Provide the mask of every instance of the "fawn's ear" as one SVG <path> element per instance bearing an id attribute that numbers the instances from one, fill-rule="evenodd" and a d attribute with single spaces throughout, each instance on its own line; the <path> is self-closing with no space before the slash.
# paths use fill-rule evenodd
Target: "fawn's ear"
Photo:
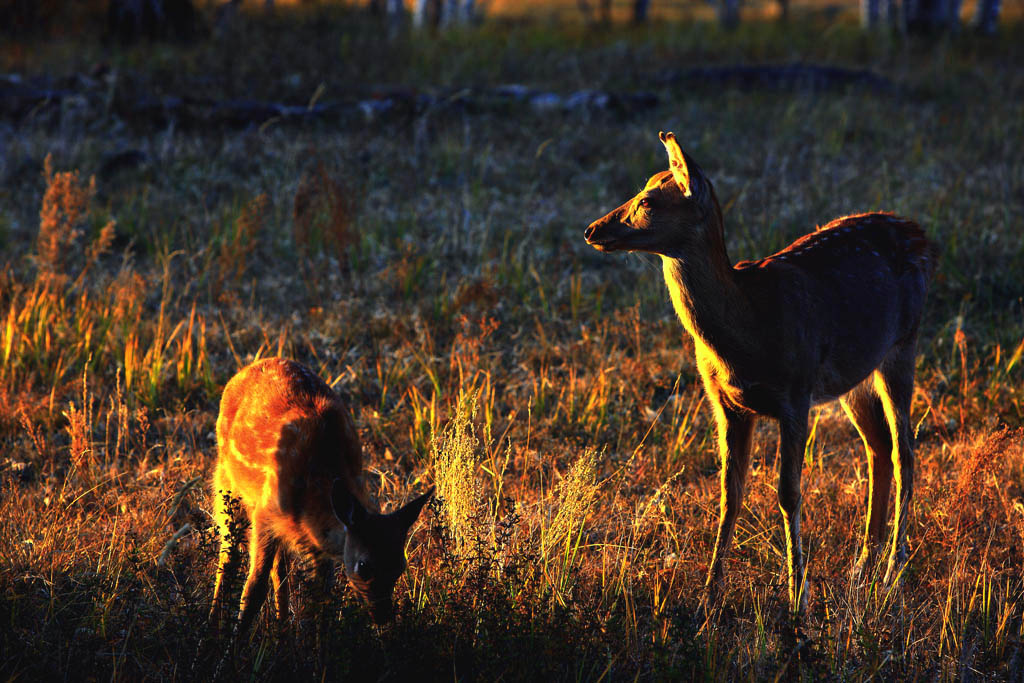
<path id="1" fill-rule="evenodd" d="M 689 172 L 684 155 L 672 131 L 667 133 L 659 132 L 659 138 L 665 147 L 669 157 L 670 167 L 673 177 L 686 197 L 692 196 Z"/>
<path id="2" fill-rule="evenodd" d="M 350 492 L 341 479 L 335 479 L 332 486 L 331 503 L 335 516 L 350 530 L 358 526 L 367 518 L 368 514 L 361 502 Z"/>
<path id="3" fill-rule="evenodd" d="M 427 503 L 435 491 L 433 486 L 429 491 L 410 502 L 393 514 L 399 520 L 407 531 L 417 519 L 426 503 Z"/>

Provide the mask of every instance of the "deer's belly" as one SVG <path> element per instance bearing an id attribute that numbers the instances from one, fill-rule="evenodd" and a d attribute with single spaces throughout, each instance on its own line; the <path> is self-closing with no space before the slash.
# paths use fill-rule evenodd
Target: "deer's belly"
<path id="1" fill-rule="evenodd" d="M 836 400 L 847 392 L 848 391 L 815 391 L 811 396 L 811 405 L 815 406 L 831 402 Z"/>
<path id="2" fill-rule="evenodd" d="M 789 413 L 792 407 L 791 403 L 799 393 L 793 391 L 795 385 L 785 379 L 778 381 L 759 381 L 746 378 L 742 380 L 733 376 L 716 376 L 714 380 L 716 391 L 725 404 L 737 409 L 746 410 L 765 416 L 776 417 Z M 847 393 L 867 378 L 875 368 L 859 368 L 854 371 L 838 372 L 830 368 L 821 369 L 816 377 L 810 393 L 810 405 L 818 405 L 836 400 Z"/>
<path id="3" fill-rule="evenodd" d="M 716 383 L 719 397 L 727 405 L 735 409 L 748 411 L 765 416 L 776 417 L 782 412 L 783 400 L 776 388 L 767 384 L 755 382 L 740 382 L 734 381 L 720 381 Z"/>
<path id="4" fill-rule="evenodd" d="M 820 370 L 818 376 L 811 393 L 811 402 L 813 406 L 836 400 L 850 391 L 870 376 L 876 366 L 866 362 L 840 370 L 828 365 Z"/>

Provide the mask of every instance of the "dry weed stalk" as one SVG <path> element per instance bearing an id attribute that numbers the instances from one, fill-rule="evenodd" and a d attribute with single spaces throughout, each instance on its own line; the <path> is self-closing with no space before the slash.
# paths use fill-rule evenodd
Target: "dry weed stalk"
<path id="1" fill-rule="evenodd" d="M 557 511 L 541 534 L 542 554 L 546 560 L 553 560 L 558 553 L 568 553 L 580 540 L 584 525 L 600 493 L 600 485 L 597 481 L 597 451 L 589 447 L 570 467 L 568 471 L 550 493 L 550 502 L 557 506 Z"/>
<path id="2" fill-rule="evenodd" d="M 35 423 L 23 405 L 18 415 L 21 426 L 31 442 L 41 462 L 46 462 L 50 459 L 51 453 L 50 443 L 47 439 L 42 425 Z"/>
<path id="3" fill-rule="evenodd" d="M 89 214 L 91 201 L 96 191 L 95 177 L 90 177 L 88 184 L 81 183 L 78 171 L 54 172 L 52 155 L 47 155 L 44 162 L 44 177 L 47 185 L 40 210 L 40 226 L 37 241 L 37 258 L 41 273 L 45 274 L 47 280 L 65 280 L 69 257 L 83 233 L 82 226 Z M 86 251 L 84 264 L 78 278 L 79 283 L 88 270 L 111 245 L 114 238 L 114 221 L 109 221 Z"/>
<path id="4" fill-rule="evenodd" d="M 322 161 L 318 161 L 312 170 L 307 171 L 301 178 L 293 199 L 293 238 L 297 247 L 309 258 L 316 252 L 329 249 L 333 252 L 342 271 L 346 271 L 348 260 L 347 248 L 356 241 L 354 222 L 356 203 L 353 193 L 337 178 L 331 175 Z"/>
<path id="5" fill-rule="evenodd" d="M 221 242 L 218 257 L 219 270 L 215 289 L 220 292 L 225 281 L 239 281 L 247 268 L 249 260 L 257 245 L 257 236 L 263 229 L 269 202 L 267 194 L 259 194 L 243 206 L 233 226 L 229 227 Z"/>
<path id="6" fill-rule="evenodd" d="M 147 289 L 145 280 L 135 271 L 130 268 L 125 268 L 120 271 L 112 284 L 113 302 L 112 318 L 115 323 L 123 325 L 125 329 L 133 329 L 137 327 L 141 318 L 142 306 Z"/>
<path id="7" fill-rule="evenodd" d="M 44 177 L 47 185 L 44 195 L 40 212 L 40 225 L 37 243 L 37 255 L 41 269 L 56 274 L 62 271 L 63 260 L 68 248 L 72 246 L 81 235 L 80 224 L 85 215 L 91 198 L 95 192 L 95 179 L 91 177 L 88 186 L 82 186 L 77 171 L 61 172 L 54 172 L 53 167 L 52 155 L 47 155 L 44 162 Z"/>
<path id="8" fill-rule="evenodd" d="M 93 433 L 93 400 L 89 395 L 87 369 L 83 374 L 83 381 L 81 401 L 81 408 L 72 401 L 68 403 L 68 408 L 64 415 L 68 421 L 66 428 L 70 440 L 69 453 L 71 461 L 75 468 L 80 471 L 86 470 L 89 464 L 94 460 L 92 431 Z"/>
<path id="9" fill-rule="evenodd" d="M 477 394 L 463 394 L 459 400 L 455 414 L 440 436 L 432 438 L 432 458 L 437 496 L 442 502 L 442 517 L 448 534 L 454 542 L 456 555 L 464 558 L 474 549 L 474 522 L 485 507 L 483 491 L 476 472 L 478 466 L 480 442 L 476 435 L 473 423 L 477 410 Z"/>
<path id="10" fill-rule="evenodd" d="M 1011 430 L 1005 426 L 995 431 L 984 431 L 966 438 L 954 447 L 954 459 L 965 461 L 957 479 L 955 491 L 950 498 L 949 510 L 955 522 L 951 541 L 954 548 L 964 548 L 974 546 L 985 542 L 985 534 L 978 534 L 979 529 L 984 529 L 998 513 L 994 510 L 995 502 L 993 492 L 985 483 L 986 476 L 1013 451 L 1020 452 L 1024 434 L 1022 429 Z"/>

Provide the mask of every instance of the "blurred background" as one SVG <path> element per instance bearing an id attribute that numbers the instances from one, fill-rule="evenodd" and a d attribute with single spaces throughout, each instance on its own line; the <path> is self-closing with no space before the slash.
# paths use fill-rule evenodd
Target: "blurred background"
<path id="1" fill-rule="evenodd" d="M 742 21 L 787 20 L 790 16 L 823 15 L 830 19 L 855 19 L 868 29 L 886 25 L 902 33 L 957 32 L 966 28 L 990 35 L 996 31 L 1000 18 L 1011 21 L 1021 14 L 1021 0 L 867 0 L 840 2 L 805 0 L 562 0 L 371 0 L 364 8 L 372 14 L 385 15 L 397 25 L 409 20 L 414 26 L 431 28 L 493 20 L 559 21 L 606 24 L 628 22 L 640 24 L 650 21 L 715 20 L 732 29 Z M 13 40 L 30 36 L 104 35 L 126 41 L 160 37 L 187 40 L 227 29 L 238 11 L 308 10 L 333 4 L 353 9 L 358 6 L 352 3 L 333 3 L 323 0 L 4 0 L 0 5 L 0 30 Z"/>

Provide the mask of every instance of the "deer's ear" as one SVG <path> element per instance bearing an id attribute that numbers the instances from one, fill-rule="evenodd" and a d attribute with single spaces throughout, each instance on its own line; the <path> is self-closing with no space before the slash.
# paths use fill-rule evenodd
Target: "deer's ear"
<path id="1" fill-rule="evenodd" d="M 685 197 L 692 196 L 689 172 L 684 155 L 672 131 L 667 133 L 659 132 L 659 138 L 664 145 L 668 154 L 670 166 L 673 177 L 683 192 Z"/>
<path id="2" fill-rule="evenodd" d="M 432 487 L 429 491 L 410 502 L 394 513 L 395 516 L 407 530 L 408 530 L 417 519 L 425 505 L 436 490 Z"/>
<path id="3" fill-rule="evenodd" d="M 341 479 L 335 479 L 332 486 L 331 503 L 335 516 L 350 530 L 360 525 L 367 518 L 368 513 L 356 496 L 351 493 Z"/>

